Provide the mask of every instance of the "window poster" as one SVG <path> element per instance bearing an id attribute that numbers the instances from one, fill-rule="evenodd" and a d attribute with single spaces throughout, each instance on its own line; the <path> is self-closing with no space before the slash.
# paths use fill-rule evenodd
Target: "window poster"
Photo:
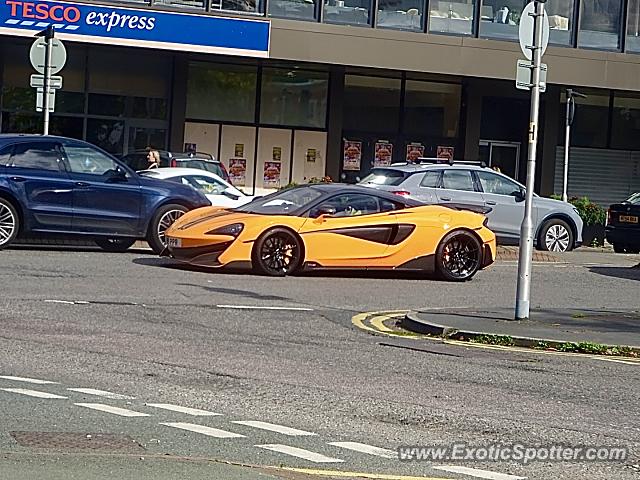
<path id="1" fill-rule="evenodd" d="M 317 150 L 314 148 L 308 148 L 306 152 L 306 161 L 315 163 L 316 162 L 317 154 Z"/>
<path id="2" fill-rule="evenodd" d="M 393 145 L 387 141 L 381 140 L 375 143 L 374 152 L 374 167 L 386 166 L 390 165 L 392 161 L 392 157 Z"/>
<path id="3" fill-rule="evenodd" d="M 197 144 L 195 143 L 185 143 L 184 146 L 184 152 L 196 152 L 197 150 Z"/>
<path id="4" fill-rule="evenodd" d="M 247 160 L 243 158 L 230 158 L 229 161 L 229 175 L 231 183 L 236 186 L 246 186 L 246 172 Z"/>
<path id="5" fill-rule="evenodd" d="M 263 183 L 264 188 L 280 188 L 281 166 L 281 162 L 265 162 L 264 164 Z"/>
<path id="6" fill-rule="evenodd" d="M 362 142 L 356 141 L 348 141 L 344 140 L 343 161 L 343 170 L 348 171 L 359 171 L 361 167 L 362 147 Z"/>
<path id="7" fill-rule="evenodd" d="M 453 160 L 454 156 L 454 147 L 450 146 L 437 146 L 437 158 L 440 159 L 449 160 Z"/>
<path id="8" fill-rule="evenodd" d="M 274 146 L 272 150 L 272 160 L 275 162 L 280 162 L 282 158 L 282 148 L 279 146 Z"/>
<path id="9" fill-rule="evenodd" d="M 234 153 L 234 157 L 243 158 L 244 156 L 244 144 L 240 143 L 236 144 L 235 143 Z"/>
<path id="10" fill-rule="evenodd" d="M 407 145 L 406 154 L 406 161 L 412 163 L 417 162 L 419 158 L 424 156 L 424 152 L 425 148 L 422 144 L 418 143 L 412 143 Z"/>

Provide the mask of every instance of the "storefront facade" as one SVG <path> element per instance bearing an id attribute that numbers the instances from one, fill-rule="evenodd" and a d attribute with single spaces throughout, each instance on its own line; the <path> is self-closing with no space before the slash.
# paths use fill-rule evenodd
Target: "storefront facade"
<path id="1" fill-rule="evenodd" d="M 117 155 L 151 146 L 175 150 L 194 149 L 211 153 L 226 164 L 238 185 L 259 193 L 293 182 L 301 183 L 328 175 L 334 180 L 354 181 L 365 176 L 372 167 L 422 156 L 447 156 L 490 163 L 523 182 L 527 151 L 528 93 L 514 89 L 515 62 L 522 56 L 515 41 L 522 1 L 459 0 L 455 2 L 403 0 L 301 2 L 290 0 L 222 2 L 154 2 L 150 5 L 120 2 L 99 6 L 88 3 L 59 4 L 77 6 L 78 22 L 74 10 L 53 12 L 62 18 L 58 31 L 68 50 L 63 87 L 57 94 L 50 132 L 85 139 Z M 556 193 L 563 149 L 564 90 L 567 86 L 580 88 L 590 96 L 579 104 L 574 129 L 569 194 L 590 194 L 603 203 L 640 188 L 638 160 L 640 124 L 640 27 L 636 28 L 640 0 L 613 0 L 604 5 L 568 0 L 549 0 L 546 5 L 552 27 L 551 44 L 543 60 L 549 65 L 549 84 L 542 101 L 537 190 L 543 194 Z M 0 8 L 5 27 L 0 27 L 2 58 L 1 132 L 41 132 L 41 115 L 35 112 L 35 90 L 29 86 L 29 49 L 46 8 L 8 0 Z M 600 167 L 607 188 L 590 188 L 589 176 Z M 50 11 L 58 2 L 44 2 Z"/>

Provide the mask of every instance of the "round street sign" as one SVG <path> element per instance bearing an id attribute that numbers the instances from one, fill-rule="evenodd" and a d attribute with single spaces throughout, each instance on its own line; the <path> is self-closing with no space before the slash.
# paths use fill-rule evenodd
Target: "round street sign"
<path id="1" fill-rule="evenodd" d="M 53 75 L 57 74 L 65 65 L 67 57 L 66 49 L 59 39 L 54 38 L 50 40 L 52 42 L 51 53 L 50 74 Z M 35 40 L 30 49 L 30 61 L 34 68 L 41 74 L 45 74 L 45 60 L 46 42 L 44 37 L 40 37 Z"/>
<path id="2" fill-rule="evenodd" d="M 533 14 L 535 13 L 535 2 L 532 1 L 526 5 L 521 14 L 519 28 L 519 42 L 523 53 L 528 60 L 532 60 L 532 51 L 529 47 L 533 45 L 534 41 L 534 18 Z M 545 54 L 549 39 L 549 30 L 550 28 L 548 16 L 546 10 L 544 10 L 543 22 L 542 26 L 543 28 L 542 37 L 541 54 Z"/>

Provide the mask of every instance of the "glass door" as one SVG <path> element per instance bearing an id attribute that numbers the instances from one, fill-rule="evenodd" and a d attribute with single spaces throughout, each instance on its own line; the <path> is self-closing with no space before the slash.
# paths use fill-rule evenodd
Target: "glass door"
<path id="1" fill-rule="evenodd" d="M 516 142 L 510 142 L 487 140 L 481 140 L 479 152 L 480 154 L 480 160 L 485 162 L 489 166 L 518 181 L 520 152 L 520 143 Z"/>
<path id="2" fill-rule="evenodd" d="M 124 151 L 128 153 L 138 150 L 142 150 L 149 147 L 161 150 L 166 149 L 167 141 L 167 129 L 166 122 L 159 121 L 128 120 L 126 123 L 127 134 L 126 135 L 126 145 L 124 145 Z"/>

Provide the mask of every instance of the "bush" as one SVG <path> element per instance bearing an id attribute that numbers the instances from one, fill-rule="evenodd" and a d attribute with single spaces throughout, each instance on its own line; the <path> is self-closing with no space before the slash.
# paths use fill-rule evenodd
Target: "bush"
<path id="1" fill-rule="evenodd" d="M 586 197 L 573 197 L 568 200 L 578 211 L 578 213 L 585 225 L 589 226 L 598 225 L 605 225 L 606 221 L 606 210 L 602 207 L 592 202 Z"/>

